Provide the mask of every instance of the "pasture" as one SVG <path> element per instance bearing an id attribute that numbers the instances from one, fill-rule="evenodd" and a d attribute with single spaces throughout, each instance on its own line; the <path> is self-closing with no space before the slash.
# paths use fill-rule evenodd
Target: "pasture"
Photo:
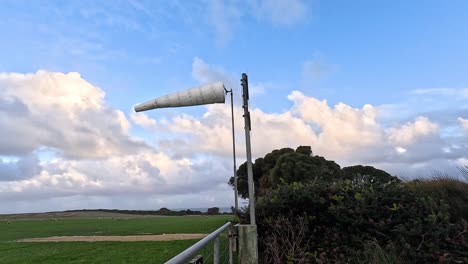
<path id="1" fill-rule="evenodd" d="M 5 218 L 0 221 L 0 263 L 112 263 L 163 263 L 170 258 L 196 242 L 198 239 L 167 241 L 110 242 L 16 242 L 20 239 L 59 236 L 110 236 L 176 234 L 180 233 L 193 234 L 208 234 L 232 219 L 232 216 L 224 215 L 217 216 L 162 216 L 136 217 L 132 216 L 124 217 L 66 218 L 40 219 L 19 219 Z"/>

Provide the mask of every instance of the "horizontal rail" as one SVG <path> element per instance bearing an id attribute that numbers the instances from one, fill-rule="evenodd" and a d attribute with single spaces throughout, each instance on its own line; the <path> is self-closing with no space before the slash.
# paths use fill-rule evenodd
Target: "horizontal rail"
<path id="1" fill-rule="evenodd" d="M 166 264 L 181 264 L 186 262 L 187 261 L 207 244 L 212 240 L 214 239 L 221 233 L 229 227 L 231 226 L 231 222 L 228 222 L 221 227 L 219 228 L 215 231 L 211 233 L 193 245 L 166 262 Z"/>

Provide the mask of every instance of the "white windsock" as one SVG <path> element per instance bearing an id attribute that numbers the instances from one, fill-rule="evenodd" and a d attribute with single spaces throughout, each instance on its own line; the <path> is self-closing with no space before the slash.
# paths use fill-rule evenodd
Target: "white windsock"
<path id="1" fill-rule="evenodd" d="M 221 103 L 225 103 L 225 88 L 223 82 L 218 82 L 214 83 L 200 86 L 177 92 L 154 99 L 137 105 L 134 108 L 136 112 L 139 112 L 158 108 L 177 107 L 190 106 L 208 104 Z"/>

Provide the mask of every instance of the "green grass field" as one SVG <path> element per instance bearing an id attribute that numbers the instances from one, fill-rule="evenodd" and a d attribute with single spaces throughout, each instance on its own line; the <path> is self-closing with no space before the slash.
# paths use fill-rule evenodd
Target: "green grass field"
<path id="1" fill-rule="evenodd" d="M 16 242 L 15 240 L 23 238 L 58 236 L 70 236 L 77 235 L 81 236 L 104 235 L 137 235 L 145 233 L 157 234 L 184 233 L 209 233 L 215 230 L 228 221 L 232 220 L 232 216 L 221 215 L 217 216 L 144 217 L 134 218 L 112 218 L 76 219 L 18 220 L 0 221 L 0 263 L 141 263 L 163 263 L 198 240 L 139 242 L 46 242 L 36 243 Z"/>

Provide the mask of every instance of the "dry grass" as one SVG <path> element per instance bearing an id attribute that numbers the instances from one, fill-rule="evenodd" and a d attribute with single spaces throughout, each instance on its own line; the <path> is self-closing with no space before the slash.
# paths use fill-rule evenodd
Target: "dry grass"
<path id="1" fill-rule="evenodd" d="M 394 250 L 384 249 L 375 241 L 369 241 L 365 243 L 364 250 L 358 258 L 358 262 L 364 264 L 406 264 L 407 262 L 400 258 Z"/>
<path id="2" fill-rule="evenodd" d="M 435 173 L 432 178 L 415 180 L 405 183 L 412 191 L 421 192 L 439 199 L 443 199 L 449 203 L 451 216 L 455 218 L 461 218 L 468 219 L 468 183 L 463 180 L 440 173 Z M 461 169 L 462 175 L 468 179 L 468 167 L 465 166 Z"/>

